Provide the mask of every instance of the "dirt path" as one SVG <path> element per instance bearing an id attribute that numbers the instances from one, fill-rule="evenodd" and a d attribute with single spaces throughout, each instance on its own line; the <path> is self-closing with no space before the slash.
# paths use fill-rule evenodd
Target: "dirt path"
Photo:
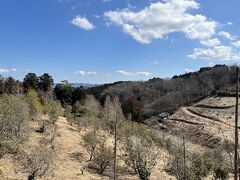
<path id="1" fill-rule="evenodd" d="M 84 162 L 79 162 L 71 158 L 71 154 L 74 153 L 79 152 L 83 152 L 84 150 L 82 146 L 80 144 L 81 140 L 81 136 L 78 131 L 69 125 L 65 118 L 58 118 L 60 119 L 56 122 L 57 128 L 57 132 L 56 137 L 53 143 L 54 143 L 55 148 L 54 150 L 56 153 L 53 160 L 54 164 L 52 168 L 52 172 L 50 169 L 50 173 L 43 179 L 53 179 L 60 180 L 77 179 L 75 180 L 83 179 L 83 180 L 87 179 L 91 180 L 92 179 L 103 179 L 105 178 L 100 178 L 83 170 L 83 166 L 85 161 L 85 158 L 87 159 L 87 157 L 83 157 L 84 158 Z M 82 169 L 84 174 L 83 176 L 82 174 Z"/>
<path id="2" fill-rule="evenodd" d="M 207 121 L 215 121 L 213 122 L 221 127 L 229 128 L 232 127 L 231 125 L 224 122 L 220 120 L 218 120 L 204 116 L 205 115 L 200 115 L 192 112 L 187 109 L 187 107 L 182 107 L 181 110 L 186 114 L 190 116 L 197 117 L 195 118 L 200 118 Z"/>

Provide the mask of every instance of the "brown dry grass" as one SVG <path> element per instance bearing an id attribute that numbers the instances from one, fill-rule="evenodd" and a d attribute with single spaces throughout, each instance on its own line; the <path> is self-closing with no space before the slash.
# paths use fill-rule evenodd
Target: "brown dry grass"
<path id="1" fill-rule="evenodd" d="M 89 156 L 86 150 L 83 146 L 82 136 L 91 129 L 86 129 L 79 132 L 73 127 L 69 125 L 65 118 L 60 117 L 56 123 L 57 129 L 56 136 L 53 142 L 54 150 L 54 156 L 50 167 L 46 174 L 41 178 L 36 178 L 43 180 L 72 180 L 76 179 L 81 180 L 107 180 L 110 178 L 106 176 L 101 176 L 93 171 L 88 169 L 88 163 Z M 22 173 L 20 165 L 14 159 L 14 155 L 5 155 L 0 161 L 0 169 L 3 173 L 3 175 L 0 174 L 0 180 L 5 179 L 2 177 L 13 179 L 19 179 L 23 180 L 27 179 L 27 174 Z M 160 149 L 160 154 L 157 165 L 154 169 L 150 179 L 155 180 L 164 180 L 175 179 L 168 175 L 164 170 L 167 160 L 168 155 L 166 151 Z M 33 122 L 30 123 L 31 132 L 29 141 L 25 145 L 25 151 L 29 152 L 41 143 L 42 143 L 43 139 L 47 140 L 49 138 L 45 133 L 41 134 L 35 132 L 37 124 Z M 109 147 L 113 146 L 113 137 L 106 132 L 100 131 L 101 135 L 107 137 L 106 143 Z M 135 180 L 139 179 L 136 175 L 124 174 L 119 176 L 119 179 L 131 180 Z M 73 156 L 80 153 L 80 157 L 77 161 Z"/>

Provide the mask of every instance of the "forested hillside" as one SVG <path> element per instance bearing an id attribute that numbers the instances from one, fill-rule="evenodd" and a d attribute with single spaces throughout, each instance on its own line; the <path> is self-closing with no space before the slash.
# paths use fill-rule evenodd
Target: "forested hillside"
<path id="1" fill-rule="evenodd" d="M 95 87 L 87 89 L 86 92 L 95 95 L 102 102 L 107 95 L 115 94 L 119 96 L 121 101 L 123 104 L 123 108 L 125 115 L 130 114 L 134 120 L 144 119 L 153 115 L 155 115 L 161 112 L 173 112 L 183 105 L 187 105 L 211 94 L 218 90 L 224 90 L 228 89 L 231 90 L 234 86 L 235 81 L 236 83 L 236 67 L 232 66 L 222 65 L 217 65 L 213 67 L 202 68 L 198 71 L 184 74 L 178 76 L 174 76 L 170 79 L 153 78 L 148 81 L 142 82 L 119 82 L 114 84 Z"/>

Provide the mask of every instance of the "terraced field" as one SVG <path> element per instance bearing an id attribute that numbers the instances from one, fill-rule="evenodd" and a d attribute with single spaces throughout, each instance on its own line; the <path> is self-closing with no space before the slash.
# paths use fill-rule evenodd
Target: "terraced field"
<path id="1" fill-rule="evenodd" d="M 182 135 L 184 135 L 190 145 L 190 151 L 201 151 L 206 148 L 214 148 L 223 145 L 227 145 L 232 148 L 234 137 L 235 98 L 229 97 L 209 97 L 191 106 L 187 107 L 182 107 L 172 115 L 167 118 L 163 119 L 157 116 L 151 119 L 150 121 L 155 129 L 159 130 L 176 143 L 180 144 Z M 155 122 L 158 121 L 158 123 Z"/>

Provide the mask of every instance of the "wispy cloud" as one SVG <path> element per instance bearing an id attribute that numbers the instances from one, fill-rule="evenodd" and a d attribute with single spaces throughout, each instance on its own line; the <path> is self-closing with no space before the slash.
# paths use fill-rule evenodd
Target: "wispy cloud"
<path id="1" fill-rule="evenodd" d="M 75 72 L 75 73 L 83 77 L 86 76 L 93 76 L 97 75 L 97 72 L 93 71 L 83 71 L 82 70 Z"/>
<path id="2" fill-rule="evenodd" d="M 143 76 L 148 77 L 154 74 L 150 73 L 151 72 L 129 72 L 124 70 L 120 70 L 116 72 L 118 72 L 118 73 L 128 76 Z"/>
<path id="3" fill-rule="evenodd" d="M 112 1 L 110 0 L 102 0 L 102 2 L 106 3 Z"/>
<path id="4" fill-rule="evenodd" d="M 224 31 L 220 31 L 218 34 L 218 35 L 223 37 L 229 40 L 236 40 L 236 36 L 232 36 L 229 32 Z"/>
<path id="5" fill-rule="evenodd" d="M 10 68 L 12 69 L 4 68 L 0 68 L 0 73 L 5 73 L 16 72 L 18 70 L 15 68 Z"/>
<path id="6" fill-rule="evenodd" d="M 76 26 L 85 30 L 92 30 L 96 27 L 85 17 L 79 16 L 77 16 L 73 19 L 72 19 L 71 23 Z"/>
<path id="7" fill-rule="evenodd" d="M 154 61 L 150 63 L 150 65 L 154 65 L 159 64 L 159 61 Z"/>

